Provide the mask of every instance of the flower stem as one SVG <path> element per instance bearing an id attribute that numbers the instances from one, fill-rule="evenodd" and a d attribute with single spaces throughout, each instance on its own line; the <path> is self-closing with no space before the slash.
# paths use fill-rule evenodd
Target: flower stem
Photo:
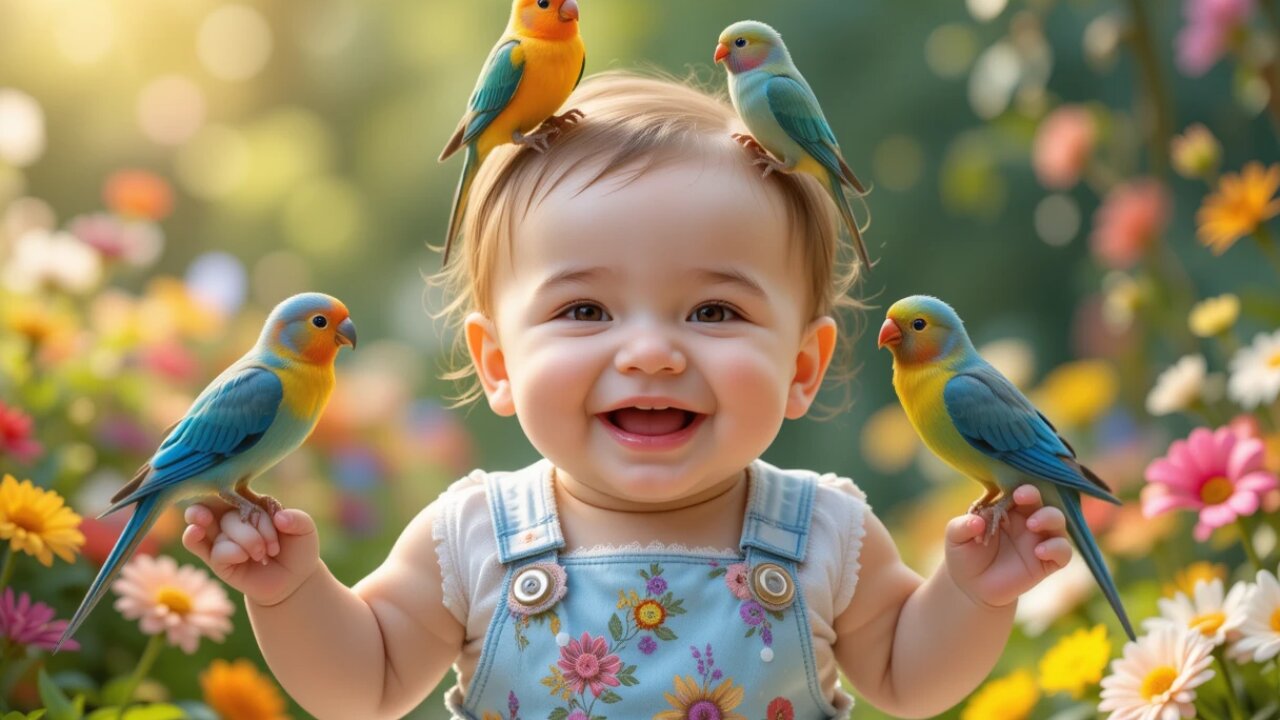
<path id="1" fill-rule="evenodd" d="M 1237 515 L 1236 522 L 1240 533 L 1242 546 L 1250 562 L 1253 566 L 1255 572 L 1262 570 L 1263 566 L 1253 542 L 1252 534 L 1244 518 Z"/>
<path id="2" fill-rule="evenodd" d="M 14 551 L 11 544 L 6 549 L 4 561 L 2 566 L 0 566 L 0 591 L 7 587 L 12 575 L 14 568 Z"/>
<path id="3" fill-rule="evenodd" d="M 1168 172 L 1168 156 L 1172 134 L 1171 104 L 1167 87 L 1161 70 L 1150 30 L 1150 21 L 1143 0 L 1128 0 L 1131 18 L 1130 38 L 1134 54 L 1146 85 L 1143 97 L 1146 111 L 1149 118 L 1149 163 L 1155 176 L 1163 178 Z"/>
<path id="4" fill-rule="evenodd" d="M 127 681 L 122 696 L 121 715 L 126 706 L 130 703 L 137 687 L 150 670 L 159 653 L 163 649 L 165 641 L 165 633 L 159 633 L 151 637 L 137 665 Z"/>
<path id="5" fill-rule="evenodd" d="M 1278 275 L 1280 275 L 1280 250 L 1277 249 L 1269 228 L 1264 222 L 1260 222 L 1254 232 L 1254 236 L 1260 249 L 1267 258 Z"/>
<path id="6" fill-rule="evenodd" d="M 1233 720 L 1244 720 L 1248 717 L 1241 705 L 1235 689 L 1235 684 L 1233 680 L 1233 673 L 1224 659 L 1221 648 L 1217 648 L 1214 652 L 1215 659 L 1220 669 L 1222 678 L 1226 687 L 1226 692 L 1230 714 Z"/>

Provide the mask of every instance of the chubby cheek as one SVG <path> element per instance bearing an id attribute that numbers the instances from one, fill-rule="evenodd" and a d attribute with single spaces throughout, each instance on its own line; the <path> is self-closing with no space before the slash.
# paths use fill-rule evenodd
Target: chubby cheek
<path id="1" fill-rule="evenodd" d="M 724 434 L 725 441 L 760 443 L 767 447 L 774 437 L 783 420 L 791 373 L 780 358 L 764 348 L 730 343 L 701 355 L 703 375 L 715 394 L 718 405 L 716 423 L 718 432 Z"/>
<path id="2" fill-rule="evenodd" d="M 591 350 L 588 343 L 570 342 L 561 339 L 554 347 L 524 349 L 516 360 L 507 359 L 517 416 L 530 442 L 546 455 L 546 449 L 581 431 L 583 424 L 590 420 L 586 415 L 586 407 L 592 384 L 601 372 L 601 354 Z"/>

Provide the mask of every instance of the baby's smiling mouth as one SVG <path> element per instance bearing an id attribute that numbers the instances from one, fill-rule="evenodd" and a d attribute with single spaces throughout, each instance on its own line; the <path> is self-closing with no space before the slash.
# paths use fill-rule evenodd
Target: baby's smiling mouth
<path id="1" fill-rule="evenodd" d="M 600 414 L 601 419 L 626 432 L 637 435 L 654 436 L 666 435 L 685 429 L 698 418 L 699 413 L 677 408 L 666 408 L 661 410 L 627 407 Z"/>

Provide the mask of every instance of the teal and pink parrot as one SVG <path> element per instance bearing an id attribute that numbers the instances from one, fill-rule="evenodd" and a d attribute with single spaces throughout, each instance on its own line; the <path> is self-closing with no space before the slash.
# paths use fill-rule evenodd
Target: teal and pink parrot
<path id="1" fill-rule="evenodd" d="M 843 158 L 839 145 L 814 93 L 795 65 L 779 33 L 768 25 L 755 21 L 741 21 L 729 26 L 720 36 L 713 59 L 726 67 L 731 101 L 750 134 L 734 137 L 758 154 L 756 163 L 762 165 L 766 176 L 775 170 L 807 173 L 819 181 L 834 201 L 852 237 L 863 266 L 870 269 L 871 263 L 862 234 L 844 190 L 851 187 L 860 197 L 867 191 Z"/>
<path id="2" fill-rule="evenodd" d="M 452 242 L 460 230 L 464 211 L 472 183 L 482 163 L 494 148 L 507 143 L 528 145 L 540 151 L 547 150 L 550 137 L 581 119 L 581 111 L 571 110 L 561 115 L 554 115 L 579 83 L 585 69 L 585 48 L 579 32 L 579 6 L 577 0 L 514 0 L 508 26 L 488 57 L 469 101 L 467 110 L 439 159 L 443 162 L 461 148 L 466 147 L 464 167 L 454 198 L 443 255 L 442 264 L 447 264 Z"/>
<path id="3" fill-rule="evenodd" d="M 306 292 L 283 301 L 270 314 L 256 345 L 205 388 L 182 419 L 172 426 L 156 452 L 115 496 L 102 517 L 132 505 L 134 512 L 60 638 L 58 647 L 72 636 L 93 609 L 161 512 L 175 501 L 193 496 L 214 494 L 239 509 L 242 518 L 261 511 L 273 515 L 281 506 L 274 498 L 252 492 L 248 483 L 298 448 L 312 432 L 328 401 L 335 384 L 334 362 L 341 346 L 356 347 L 356 330 L 346 307 L 332 296 Z"/>
<path id="4" fill-rule="evenodd" d="M 1076 459 L 1076 453 L 1049 422 L 1015 386 L 976 352 L 958 315 L 948 304 L 929 296 L 911 296 L 891 305 L 879 334 L 878 345 L 893 353 L 893 385 L 910 421 L 928 448 L 959 472 L 981 483 L 987 492 L 970 507 L 970 512 L 986 515 L 988 538 L 998 530 L 1013 502 L 1013 490 L 1024 483 L 1036 486 L 1045 504 L 1060 508 L 1066 519 L 1067 530 L 1130 639 L 1136 637 L 1101 552 L 1085 522 L 1080 503 L 1081 493 L 1118 505 L 1107 484 Z"/>

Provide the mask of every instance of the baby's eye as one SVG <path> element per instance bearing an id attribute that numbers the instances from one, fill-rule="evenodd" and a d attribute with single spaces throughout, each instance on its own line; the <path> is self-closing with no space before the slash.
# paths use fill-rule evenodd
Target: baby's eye
<path id="1" fill-rule="evenodd" d="M 575 305 L 571 306 L 561 313 L 560 317 L 578 321 L 595 322 L 601 322 L 611 319 L 607 312 L 601 307 L 593 303 L 580 303 Z"/>
<path id="2" fill-rule="evenodd" d="M 709 303 L 696 309 L 693 314 L 694 319 L 698 322 L 718 323 L 725 322 L 738 316 L 736 312 L 732 308 L 727 305 L 719 303 Z"/>

